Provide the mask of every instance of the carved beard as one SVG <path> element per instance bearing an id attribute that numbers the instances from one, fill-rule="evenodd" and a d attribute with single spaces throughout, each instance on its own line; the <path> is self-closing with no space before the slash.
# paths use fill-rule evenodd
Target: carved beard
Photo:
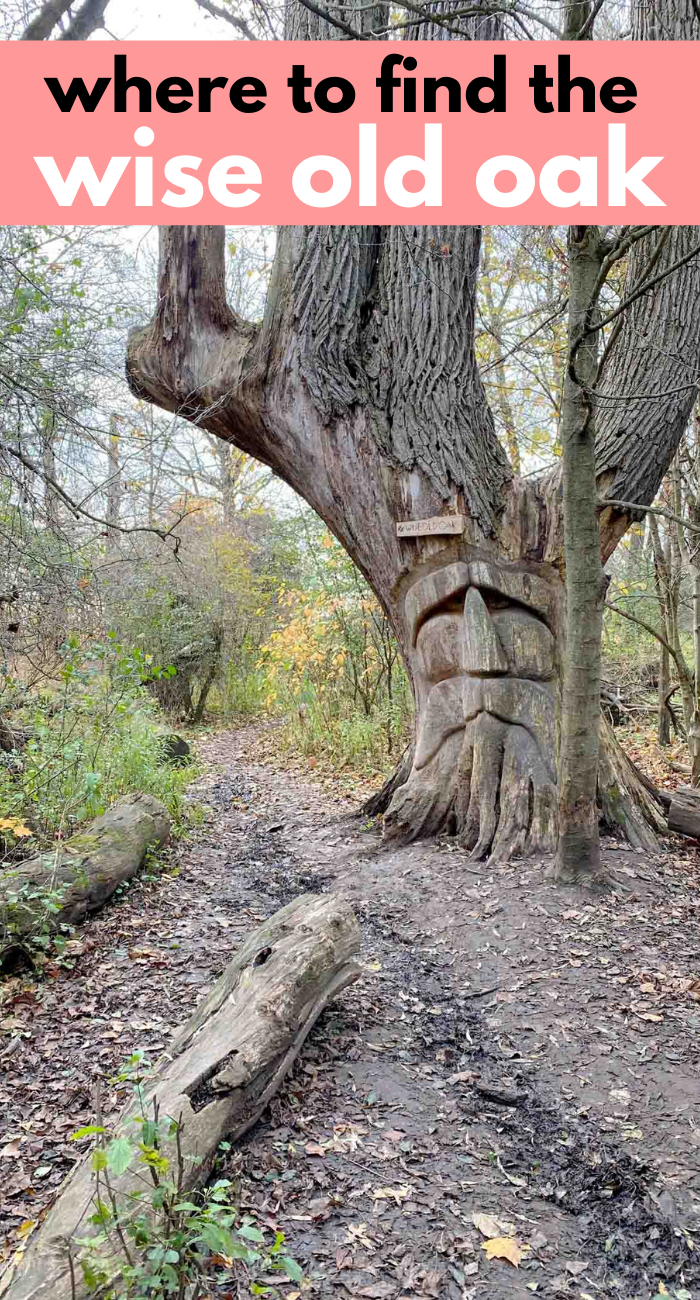
<path id="1" fill-rule="evenodd" d="M 478 561 L 453 563 L 414 582 L 405 599 L 405 612 L 411 634 L 418 720 L 414 765 L 407 784 L 397 791 L 386 818 L 390 838 L 412 839 L 440 828 L 457 833 L 475 857 L 498 857 L 550 848 L 556 807 L 555 738 L 556 708 L 556 643 L 550 627 L 554 624 L 556 595 L 551 584 L 535 575 Z"/>

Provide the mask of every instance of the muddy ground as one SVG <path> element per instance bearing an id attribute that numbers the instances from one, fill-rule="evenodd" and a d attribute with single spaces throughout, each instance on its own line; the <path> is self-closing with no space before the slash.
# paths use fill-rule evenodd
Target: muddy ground
<path id="1" fill-rule="evenodd" d="M 299 893 L 335 890 L 349 898 L 362 924 L 364 974 L 322 1017 L 267 1116 L 225 1162 L 224 1172 L 239 1179 L 242 1205 L 265 1227 L 282 1229 L 307 1278 L 302 1294 L 327 1298 L 490 1300 L 532 1296 L 647 1300 L 659 1293 L 700 1300 L 700 935 L 700 866 L 697 851 L 677 841 L 655 861 L 611 844 L 604 852 L 614 887 L 602 897 L 550 885 L 545 861 L 481 869 L 450 842 L 384 853 L 375 827 L 347 819 L 355 806 L 339 787 L 303 779 L 270 757 L 270 733 L 249 728 L 204 739 L 199 746 L 204 769 L 191 794 L 208 809 L 202 827 L 169 854 L 169 875 L 139 882 L 79 933 L 65 967 L 50 963 L 44 981 L 19 974 L 0 982 L 0 1225 L 7 1257 L 54 1194 L 76 1156 L 69 1134 L 92 1119 L 91 1091 L 137 1047 L 156 1057 L 255 925 Z M 484 1250 L 487 1238 L 512 1237 L 519 1245 L 519 1267 Z M 105 1110 L 120 1103 L 112 1087 Z"/>

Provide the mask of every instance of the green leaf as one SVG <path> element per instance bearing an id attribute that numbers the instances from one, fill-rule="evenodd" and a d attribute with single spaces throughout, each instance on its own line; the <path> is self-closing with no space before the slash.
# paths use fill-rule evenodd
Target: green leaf
<path id="1" fill-rule="evenodd" d="M 236 1252 L 235 1242 L 231 1233 L 213 1224 L 203 1224 L 201 1232 L 201 1239 L 211 1250 L 231 1258 Z"/>
<path id="2" fill-rule="evenodd" d="M 260 1243 L 264 1240 L 263 1232 L 251 1225 L 245 1224 L 237 1230 L 237 1235 L 247 1240 L 251 1240 Z"/>
<path id="3" fill-rule="evenodd" d="M 94 1172 L 98 1172 L 107 1168 L 107 1152 L 101 1147 L 97 1147 L 92 1154 L 92 1168 Z"/>
<path id="4" fill-rule="evenodd" d="M 107 1147 L 107 1162 L 109 1170 L 119 1177 L 127 1170 L 134 1156 L 134 1148 L 129 1140 L 124 1137 L 119 1137 L 112 1140 Z"/>
<path id="5" fill-rule="evenodd" d="M 303 1279 L 303 1271 L 297 1262 L 286 1256 L 282 1256 L 279 1261 L 284 1268 L 289 1278 L 293 1281 L 300 1283 Z"/>
<path id="6" fill-rule="evenodd" d="M 69 1141 L 77 1141 L 87 1136 L 97 1134 L 102 1134 L 104 1131 L 104 1127 L 97 1125 L 89 1125 L 79 1129 L 70 1136 Z"/>

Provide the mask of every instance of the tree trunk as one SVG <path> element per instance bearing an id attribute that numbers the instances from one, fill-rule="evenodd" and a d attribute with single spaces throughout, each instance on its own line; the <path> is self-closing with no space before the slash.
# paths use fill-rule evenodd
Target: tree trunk
<path id="1" fill-rule="evenodd" d="M 319 1015 L 341 990 L 358 978 L 361 970 L 354 962 L 360 947 L 359 927 L 349 904 L 335 896 L 305 895 L 276 913 L 247 939 L 209 994 L 161 1058 L 143 1086 L 143 1096 L 131 1104 L 116 1123 L 114 1135 L 138 1140 L 132 1116 L 152 1117 L 156 1101 L 159 1114 L 180 1121 L 180 1153 L 185 1167 L 179 1191 L 184 1195 L 209 1176 L 222 1139 L 236 1140 L 255 1124 L 290 1069 Z M 82 1279 L 80 1239 L 96 1233 L 88 1218 L 97 1191 L 89 1152 L 67 1179 L 52 1209 L 27 1248 L 5 1293 L 6 1300 L 84 1300 L 89 1294 Z M 134 1162 L 123 1175 L 110 1177 L 112 1197 L 125 1217 L 129 1214 L 129 1197 L 144 1190 L 144 1165 Z M 115 1281 L 123 1262 L 116 1233 L 112 1233 L 105 1262 Z M 149 1216 L 153 1214 L 149 1196 L 131 1204 L 131 1216 Z M 178 1161 L 175 1138 L 171 1135 L 160 1149 L 176 1170 Z"/>
<path id="2" fill-rule="evenodd" d="M 110 430 L 107 447 L 108 475 L 106 486 L 106 522 L 111 529 L 120 525 L 123 492 L 122 470 L 120 459 L 119 420 L 118 415 L 112 415 L 110 422 Z M 119 535 L 115 532 L 108 532 L 108 544 L 114 547 Z"/>
<path id="3" fill-rule="evenodd" d="M 584 333 L 598 321 L 597 295 L 605 248 L 597 227 L 570 227 L 569 240 L 569 364 L 565 379 L 560 432 L 562 447 L 564 548 L 568 624 L 563 668 L 562 719 L 558 770 L 558 839 L 555 878 L 570 883 L 597 881 L 601 874 L 597 797 L 598 773 L 602 621 L 606 585 L 600 560 L 595 457 L 595 400 L 591 395 L 598 372 L 598 333 Z M 569 6 L 570 19 L 576 6 Z"/>
<path id="4" fill-rule="evenodd" d="M 68 14 L 70 18 L 68 25 L 59 35 L 58 39 L 85 40 L 95 31 L 103 27 L 105 13 L 109 0 L 84 0 L 83 7 L 73 16 L 69 15 L 74 6 L 72 0 L 47 0 L 25 30 L 20 39 L 25 40 L 47 40 L 56 26 Z"/>
<path id="5" fill-rule="evenodd" d="M 401 842 L 447 830 L 478 857 L 553 851 L 557 840 L 556 744 L 564 628 L 563 552 L 560 475 L 553 473 L 539 481 L 515 477 L 496 435 L 474 357 L 473 338 L 480 235 L 474 227 L 283 227 L 261 327 L 236 317 L 226 303 L 223 229 L 182 226 L 162 229 L 158 312 L 154 322 L 130 338 L 127 372 L 135 395 L 178 413 L 267 464 L 314 507 L 370 582 L 393 628 L 406 663 L 416 700 L 416 736 L 411 774 L 393 795 L 385 820 L 386 839 Z M 598 413 L 598 489 L 644 505 L 652 500 L 683 430 L 680 410 L 688 395 L 627 406 L 620 395 L 669 389 L 669 377 L 700 353 L 700 293 L 695 292 L 697 268 L 687 266 L 653 295 L 642 296 L 623 319 L 604 373 L 604 386 L 617 396 Z M 461 515 L 463 532 L 398 537 L 398 521 Z M 609 506 L 601 513 L 601 551 L 609 557 L 636 512 Z M 287 36 L 298 39 L 328 36 L 324 22 L 291 0 Z M 692 235 L 674 232 L 656 255 L 655 273 L 671 262 Z M 359 31 L 369 32 L 384 12 L 360 5 L 350 14 Z M 651 255 L 645 238 L 629 258 L 632 281 L 642 275 Z M 662 331 L 664 343 L 657 351 L 643 342 Z M 427 23 L 420 36 L 436 35 Z"/>
<path id="6" fill-rule="evenodd" d="M 658 696 L 658 745 L 666 746 L 670 744 L 670 730 L 671 718 L 668 703 L 668 695 L 670 688 L 670 663 L 668 649 L 663 644 L 660 648 L 659 665 Z"/>
<path id="7" fill-rule="evenodd" d="M 140 794 L 122 798 L 89 826 L 52 851 L 28 859 L 15 868 L 0 872 L 0 964 L 12 951 L 22 947 L 36 930 L 56 929 L 62 924 L 76 924 L 102 907 L 111 897 L 119 885 L 133 877 L 141 866 L 147 849 L 162 846 L 168 839 L 170 821 L 164 806 L 150 795 Z"/>

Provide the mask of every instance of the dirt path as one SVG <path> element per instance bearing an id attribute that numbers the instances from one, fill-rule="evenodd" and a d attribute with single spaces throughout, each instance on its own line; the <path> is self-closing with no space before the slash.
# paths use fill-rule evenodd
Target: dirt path
<path id="1" fill-rule="evenodd" d="M 90 1089 L 138 1045 L 155 1057 L 255 923 L 301 892 L 336 889 L 351 899 L 363 926 L 365 975 L 319 1021 L 294 1072 L 265 1119 L 226 1163 L 241 1182 L 241 1200 L 266 1226 L 280 1228 L 311 1281 L 303 1295 L 386 1299 L 559 1296 L 650 1300 L 661 1282 L 679 1300 L 700 1300 L 700 1120 L 698 1081 L 700 1009 L 700 874 L 696 852 L 686 849 L 653 862 L 626 851 L 607 850 L 616 888 L 601 900 L 546 884 L 544 863 L 520 863 L 486 872 L 449 844 L 382 853 L 375 830 L 342 820 L 353 806 L 342 794 L 256 759 L 270 749 L 270 736 L 251 728 L 202 741 L 206 772 L 194 792 L 211 810 L 199 832 L 175 853 L 179 875 L 139 884 L 81 933 L 71 970 L 55 968 L 41 987 L 19 978 L 0 988 L 0 1219 L 8 1250 L 56 1189 L 75 1155 L 67 1135 L 91 1118 Z M 487 1235 L 515 1237 L 523 1246 L 519 1269 L 481 1249 Z"/>

